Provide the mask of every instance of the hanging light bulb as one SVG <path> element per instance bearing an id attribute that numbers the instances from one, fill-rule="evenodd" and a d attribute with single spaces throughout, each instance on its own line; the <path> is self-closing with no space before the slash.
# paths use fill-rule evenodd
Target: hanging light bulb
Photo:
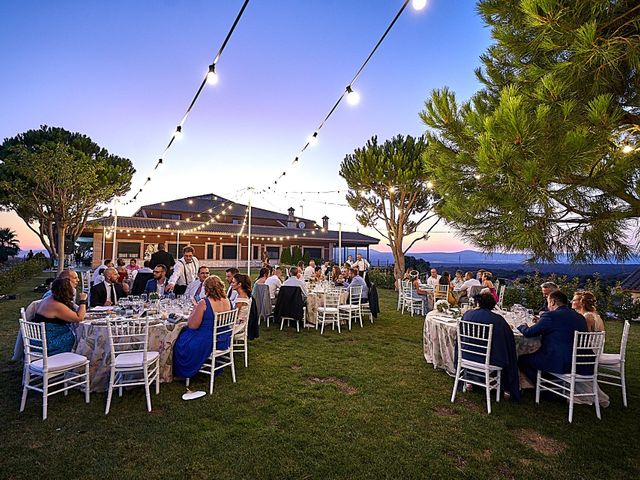
<path id="1" fill-rule="evenodd" d="M 430 181 L 429 180 L 426 184 L 426 186 L 428 189 L 432 189 L 433 187 L 433 183 Z"/>
<path id="2" fill-rule="evenodd" d="M 634 149 L 631 145 L 627 144 L 625 145 L 624 145 L 622 149 L 622 153 L 627 154 L 631 153 Z"/>
<path id="3" fill-rule="evenodd" d="M 427 0 L 412 0 L 412 5 L 414 9 L 418 11 L 424 9 L 427 3 Z"/>
<path id="4" fill-rule="evenodd" d="M 360 100 L 360 96 L 358 92 L 354 91 L 350 85 L 346 87 L 347 97 L 347 102 L 351 105 L 356 105 L 358 104 Z"/>
<path id="5" fill-rule="evenodd" d="M 217 84 L 219 79 L 217 74 L 215 70 L 215 64 L 211 64 L 209 67 L 209 71 L 208 71 L 206 80 L 209 85 L 213 85 Z"/>
<path id="6" fill-rule="evenodd" d="M 317 144 L 318 138 L 317 140 L 318 134 L 318 132 L 316 131 L 308 138 L 308 142 L 310 146 L 313 146 Z"/>
<path id="7" fill-rule="evenodd" d="M 177 140 L 183 139 L 182 138 L 183 134 L 182 132 L 182 128 L 180 125 L 176 127 L 176 130 L 174 134 L 174 138 Z"/>
<path id="8" fill-rule="evenodd" d="M 479 174 L 475 174 L 474 177 L 476 180 L 480 180 L 481 179 L 481 175 Z"/>

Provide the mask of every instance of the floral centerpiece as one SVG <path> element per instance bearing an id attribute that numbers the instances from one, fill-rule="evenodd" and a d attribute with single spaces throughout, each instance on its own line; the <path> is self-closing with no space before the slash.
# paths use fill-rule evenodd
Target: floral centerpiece
<path id="1" fill-rule="evenodd" d="M 450 307 L 450 305 L 448 301 L 443 299 L 439 300 L 435 303 L 434 308 L 440 313 L 444 313 L 448 311 Z"/>

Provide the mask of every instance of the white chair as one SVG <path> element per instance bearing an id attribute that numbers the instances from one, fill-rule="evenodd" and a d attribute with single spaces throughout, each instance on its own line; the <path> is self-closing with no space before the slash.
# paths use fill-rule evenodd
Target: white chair
<path id="1" fill-rule="evenodd" d="M 574 332 L 571 373 L 565 374 L 538 371 L 536 383 L 536 403 L 539 403 L 541 391 L 548 391 L 569 400 L 569 423 L 572 422 L 575 397 L 593 397 L 597 418 L 601 419 L 598 391 L 598 371 L 599 359 L 603 349 L 605 337 L 605 332 L 579 332 Z M 593 367 L 593 373 L 589 375 L 577 374 L 577 366 Z M 576 386 L 579 382 L 587 388 L 581 389 L 581 393 L 576 393 Z M 545 373 L 551 378 L 544 378 L 541 373 Z"/>
<path id="2" fill-rule="evenodd" d="M 90 271 L 84 271 L 86 272 L 81 272 L 80 276 L 81 280 L 81 287 L 83 292 L 85 293 L 89 293 L 91 285 L 92 277 L 92 272 Z"/>
<path id="3" fill-rule="evenodd" d="M 42 393 L 43 401 L 42 414 L 43 420 L 47 420 L 48 397 L 57 393 L 64 392 L 66 396 L 71 388 L 84 387 L 85 399 L 86 403 L 90 402 L 89 363 L 87 357 L 70 352 L 65 352 L 48 356 L 46 333 L 46 323 L 30 322 L 20 318 L 20 328 L 23 336 L 25 357 L 23 373 L 23 390 L 20 408 L 20 412 L 24 411 L 29 389 Z M 41 382 L 32 384 L 32 377 L 41 377 Z M 24 309 L 20 312 L 24 315 Z"/>
<path id="4" fill-rule="evenodd" d="M 334 290 L 327 290 L 324 295 L 323 305 L 319 307 L 318 306 L 316 318 L 316 330 L 318 327 L 318 323 L 321 323 L 321 336 L 323 333 L 326 322 L 331 323 L 333 329 L 337 325 L 338 332 L 341 333 L 339 313 L 340 291 Z"/>
<path id="5" fill-rule="evenodd" d="M 397 311 L 405 312 L 404 311 L 404 291 L 403 287 L 405 282 L 401 279 L 397 279 L 396 282 L 396 288 L 398 293 L 397 306 Z"/>
<path id="6" fill-rule="evenodd" d="M 370 308 L 370 304 L 369 301 L 368 301 L 361 304 L 361 316 L 364 317 L 365 315 L 369 317 L 370 321 L 370 323 L 374 324 L 374 318 Z"/>
<path id="7" fill-rule="evenodd" d="M 404 313 L 404 308 L 408 309 L 412 317 L 416 312 L 423 316 L 425 313 L 425 299 L 417 297 L 413 295 L 413 286 L 411 282 L 407 282 L 403 284 L 403 309 L 402 313 Z"/>
<path id="8" fill-rule="evenodd" d="M 621 387 L 622 391 L 623 405 L 627 407 L 626 383 L 625 374 L 625 365 L 626 349 L 630 327 L 630 323 L 627 319 L 624 324 L 620 350 L 620 352 L 615 354 L 601 353 L 599 360 L 598 383 Z"/>
<path id="9" fill-rule="evenodd" d="M 491 391 L 496 390 L 496 402 L 500 402 L 501 376 L 501 368 L 490 364 L 491 347 L 493 331 L 493 325 L 464 321 L 460 321 L 458 327 L 457 345 L 458 349 L 458 361 L 451 401 L 454 402 L 459 382 L 462 380 L 466 383 L 485 387 L 487 410 L 491 414 Z M 478 356 L 480 361 L 474 361 L 466 359 L 471 355 Z"/>
<path id="10" fill-rule="evenodd" d="M 244 360 L 245 368 L 249 367 L 248 366 L 248 318 L 244 322 L 239 324 L 237 322 L 234 326 L 233 341 L 233 350 L 234 354 L 239 353 L 244 353 Z M 248 312 L 252 311 L 251 310 L 251 303 L 254 299 L 250 299 L 248 306 Z"/>
<path id="11" fill-rule="evenodd" d="M 154 351 L 148 351 L 148 336 L 149 324 L 147 319 L 131 320 L 117 320 L 108 319 L 108 331 L 111 354 L 111 365 L 107 401 L 105 411 L 105 415 L 109 414 L 113 391 L 117 387 L 121 398 L 124 387 L 144 385 L 145 391 L 147 408 L 150 413 L 152 409 L 150 390 L 150 384 L 155 381 L 155 393 L 159 394 L 160 385 L 159 368 L 159 353 Z"/>
<path id="12" fill-rule="evenodd" d="M 499 295 L 497 305 L 501 310 L 503 308 L 503 304 L 506 286 L 507 285 L 503 285 L 499 287 Z"/>
<path id="13" fill-rule="evenodd" d="M 361 328 L 363 328 L 361 310 L 361 299 L 363 287 L 361 286 L 352 286 L 348 288 L 349 296 L 347 304 L 343 304 L 338 306 L 339 315 L 341 320 L 343 319 L 347 321 L 349 330 L 351 330 L 351 323 L 352 319 L 360 323 Z"/>
<path id="14" fill-rule="evenodd" d="M 449 289 L 449 285 L 444 285 L 436 284 L 434 288 L 434 305 L 439 300 L 448 300 Z"/>
<path id="15" fill-rule="evenodd" d="M 210 385 L 209 393 L 213 394 L 215 376 L 215 372 L 222 369 L 227 366 L 231 366 L 232 377 L 232 381 L 236 383 L 236 376 L 234 359 L 233 354 L 233 341 L 230 339 L 228 347 L 218 348 L 218 339 L 230 333 L 237 320 L 238 309 L 228 311 L 215 314 L 212 340 L 213 342 L 213 349 L 211 355 L 205 362 L 199 371 L 210 375 Z"/>

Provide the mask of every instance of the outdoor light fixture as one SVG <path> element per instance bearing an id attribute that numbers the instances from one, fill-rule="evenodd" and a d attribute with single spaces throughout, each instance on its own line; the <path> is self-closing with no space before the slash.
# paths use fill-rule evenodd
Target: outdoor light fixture
<path id="1" fill-rule="evenodd" d="M 631 145 L 630 145 L 627 144 L 622 147 L 622 153 L 627 154 L 631 153 L 634 149 Z"/>
<path id="2" fill-rule="evenodd" d="M 427 1 L 427 0 L 412 0 L 412 5 L 415 10 L 421 10 L 426 7 Z"/>
<path id="3" fill-rule="evenodd" d="M 354 91 L 350 85 L 346 87 L 347 97 L 347 102 L 351 105 L 356 105 L 358 104 L 360 100 L 360 96 L 358 92 Z"/>
<path id="4" fill-rule="evenodd" d="M 318 138 L 317 140 L 318 134 L 318 133 L 316 130 L 308 139 L 308 144 L 311 146 L 313 146 L 317 144 Z"/>
<path id="5" fill-rule="evenodd" d="M 180 125 L 176 127 L 176 130 L 174 134 L 174 138 L 177 140 L 183 139 L 182 138 L 183 134 L 182 132 L 182 128 Z"/>
<path id="6" fill-rule="evenodd" d="M 219 79 L 217 74 L 215 70 L 215 64 L 211 64 L 209 67 L 209 71 L 208 71 L 206 80 L 209 85 L 213 85 L 217 84 Z"/>
<path id="7" fill-rule="evenodd" d="M 428 189 L 432 189 L 433 187 L 433 183 L 430 181 L 429 180 L 426 184 L 426 186 Z"/>
<path id="8" fill-rule="evenodd" d="M 481 179 L 481 175 L 479 174 L 475 174 L 474 177 L 476 180 L 480 180 Z"/>

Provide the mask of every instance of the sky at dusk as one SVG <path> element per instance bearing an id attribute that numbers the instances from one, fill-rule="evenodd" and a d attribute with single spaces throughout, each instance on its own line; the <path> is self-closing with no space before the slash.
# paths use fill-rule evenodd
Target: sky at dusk
<path id="1" fill-rule="evenodd" d="M 44 124 L 84 133 L 110 152 L 131 159 L 137 171 L 131 187 L 135 193 L 149 175 L 180 120 L 242 5 L 242 0 L 84 1 L 49 2 L 22 0 L 18 2 L 1 2 L 0 57 L 4 72 L 0 77 L 0 135 L 3 139 Z M 287 168 L 345 88 L 401 6 L 402 0 L 251 0 L 217 66 L 219 84 L 206 87 L 184 127 L 184 138 L 171 149 L 136 203 L 119 209 L 121 215 L 130 215 L 141 205 L 211 192 L 231 199 L 247 187 L 263 188 Z M 334 230 L 340 220 L 346 230 L 356 230 L 355 212 L 347 206 L 343 194 L 284 195 L 284 191 L 345 190 L 347 185 L 338 173 L 342 158 L 376 134 L 381 141 L 398 134 L 421 135 L 426 130 L 418 115 L 432 89 L 449 86 L 462 101 L 480 88 L 473 72 L 490 41 L 490 33 L 477 16 L 473 0 L 431 0 L 422 12 L 408 6 L 354 86 L 362 98 L 355 108 L 344 101 L 320 132 L 318 145 L 305 151 L 297 168 L 286 175 L 279 193 L 253 196 L 254 206 L 282 212 L 294 206 L 297 215 L 318 220 L 326 213 Z M 469 247 L 440 224 L 427 242 L 418 242 L 411 251 L 456 251 Z M 40 248 L 39 242 L 16 215 L 0 212 L 0 226 L 17 230 L 23 249 Z M 373 231 L 360 227 L 360 232 L 375 235 Z M 246 193 L 236 200 L 247 203 Z"/>

